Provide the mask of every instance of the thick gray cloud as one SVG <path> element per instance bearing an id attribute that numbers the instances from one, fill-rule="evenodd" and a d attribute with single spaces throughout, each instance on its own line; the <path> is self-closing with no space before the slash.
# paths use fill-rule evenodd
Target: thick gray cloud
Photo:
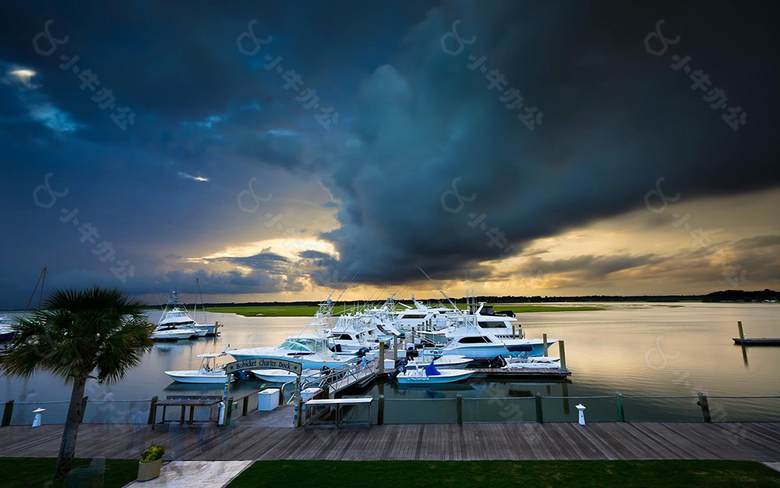
<path id="1" fill-rule="evenodd" d="M 466 269 L 475 270 L 475 263 L 503 256 L 500 248 L 475 221 L 484 214 L 484 225 L 504 232 L 509 243 L 521 248 L 530 240 L 643 206 L 645 194 L 663 177 L 670 196 L 678 192 L 687 198 L 749 191 L 778 184 L 777 141 L 768 135 L 777 129 L 777 93 L 772 87 L 777 64 L 770 53 L 778 48 L 778 38 L 764 23 L 768 15 L 777 18 L 774 7 L 753 5 L 741 9 L 725 4 L 707 4 L 706 13 L 696 4 L 639 7 L 625 3 L 596 4 L 501 2 L 471 4 L 462 2 L 431 10 L 405 37 L 401 54 L 363 81 L 358 96 L 358 115 L 352 129 L 361 143 L 341 161 L 329 186 L 344 205 L 339 214 L 342 227 L 324 236 L 334 242 L 344 260 L 362 259 L 372 263 L 360 279 L 373 283 L 419 277 L 414 264 L 420 264 L 438 277 L 457 277 Z M 735 133 L 690 85 L 688 77 L 671 69 L 672 54 L 688 55 L 731 95 L 730 104 L 749 108 L 749 124 Z M 467 67 L 469 56 L 486 56 L 488 70 L 499 69 L 510 84 L 520 89 L 528 104 L 544 112 L 543 124 L 530 132 L 500 100 L 498 90 L 490 90 L 485 75 Z M 668 19 L 665 29 L 669 37 L 679 34 L 683 40 L 662 58 L 648 54 L 642 41 L 660 18 Z M 458 29 L 465 40 L 475 34 L 477 41 L 457 57 L 443 53 L 440 41 L 455 20 L 463 20 Z M 477 196 L 458 213 L 444 211 L 441 199 L 457 179 L 463 197 Z M 458 204 L 450 192 L 450 206 Z"/>

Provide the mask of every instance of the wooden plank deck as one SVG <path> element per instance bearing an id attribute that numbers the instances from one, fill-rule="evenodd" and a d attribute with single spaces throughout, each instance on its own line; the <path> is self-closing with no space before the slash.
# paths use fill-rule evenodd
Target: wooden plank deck
<path id="1" fill-rule="evenodd" d="M 165 459 L 188 460 L 322 459 L 361 460 L 488 460 L 497 459 L 520 460 L 569 459 L 721 459 L 772 462 L 780 461 L 780 423 L 659 423 L 655 422 L 593 423 L 583 426 L 571 423 L 532 423 L 407 424 L 374 426 L 370 429 L 308 430 L 268 426 L 251 415 L 237 420 L 229 427 L 219 428 L 212 423 L 192 426 L 173 424 L 152 429 L 148 425 L 104 424 L 83 424 L 79 432 L 76 455 L 80 457 L 135 458 L 152 442 L 163 445 L 166 450 Z M 35 429 L 24 425 L 0 428 L 0 457 L 55 457 L 58 451 L 62 425 L 45 425 Z"/>

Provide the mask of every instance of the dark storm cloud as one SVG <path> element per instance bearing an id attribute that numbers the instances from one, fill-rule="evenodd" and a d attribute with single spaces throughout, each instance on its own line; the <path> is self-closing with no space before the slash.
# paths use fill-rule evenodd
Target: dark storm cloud
<path id="1" fill-rule="evenodd" d="M 335 243 L 343 259 L 363 259 L 373 264 L 361 279 L 374 283 L 418 276 L 413 264 L 420 264 L 438 277 L 456 277 L 460 269 L 473 269 L 475 262 L 502 256 L 482 230 L 466 224 L 484 212 L 487 225 L 504 231 L 509 242 L 521 247 L 530 240 L 643 206 L 643 197 L 662 176 L 669 196 L 679 192 L 685 198 L 742 192 L 779 184 L 780 172 L 776 163 L 778 141 L 769 135 L 778 129 L 775 57 L 779 39 L 764 23 L 777 15 L 773 6 L 750 4 L 740 8 L 724 3 L 657 5 L 606 2 L 586 4 L 564 3 L 483 2 L 475 4 L 449 4 L 433 11 L 405 37 L 403 52 L 364 81 L 358 94 L 359 110 L 353 129 L 362 144 L 338 166 L 332 184 L 336 197 L 342 199 L 341 228 L 325 236 Z M 731 103 L 749 110 L 749 124 L 734 133 L 691 87 L 691 80 L 670 68 L 672 54 L 688 55 L 729 93 Z M 544 111 L 543 125 L 530 132 L 487 86 L 485 76 L 466 67 L 468 55 L 486 56 L 488 69 L 499 69 L 510 83 L 521 90 L 528 104 Z M 662 17 L 669 37 L 679 34 L 683 40 L 662 59 L 647 53 L 642 41 Z M 455 20 L 463 20 L 459 27 L 462 38 L 478 37 L 458 58 L 442 52 L 440 40 Z M 439 199 L 457 177 L 462 196 L 477 196 L 457 214 L 445 212 Z"/>
<path id="2" fill-rule="evenodd" d="M 167 274 L 182 263 L 158 256 L 202 257 L 229 246 L 268 238 L 262 215 L 286 211 L 279 196 L 329 210 L 337 201 L 340 228 L 323 236 L 335 244 L 339 257 L 306 255 L 297 273 L 283 274 L 264 258 L 233 258 L 256 270 L 249 274 L 202 271 L 216 288 L 254 293 L 301 289 L 301 276 L 312 275 L 315 283 L 329 283 L 360 262 L 359 282 L 382 283 L 420 279 L 415 263 L 439 279 L 490 279 L 492 270 L 477 263 L 504 255 L 477 225 L 467 225 L 484 213 L 487 229 L 496 228 L 520 251 L 527 241 L 645 205 L 642 199 L 661 176 L 670 195 L 679 192 L 684 199 L 749 191 L 778 184 L 776 107 L 777 35 L 769 28 L 777 19 L 774 5 L 711 3 L 660 4 L 543 2 L 303 2 L 160 2 L 125 3 L 9 2 L 0 18 L 0 80 L 19 68 L 36 71 L 27 86 L 14 79 L 0 81 L 0 127 L 5 211 L 0 224 L 15 236 L 1 241 L 3 300 L 14 305 L 25 301 L 40 267 L 51 265 L 64 282 L 116 282 L 107 265 L 92 254 L 76 229 L 59 222 L 60 207 L 75 209 L 136 266 L 133 292 L 148 293 L 148 285 L 195 277 Z M 669 67 L 672 54 L 688 55 L 749 114 L 748 125 L 734 133 L 689 85 L 690 79 Z M 296 69 L 310 87 L 341 114 L 340 124 L 325 132 L 278 75 L 263 68 L 265 54 L 283 55 L 285 69 Z M 543 125 L 530 132 L 488 87 L 483 74 L 467 69 L 468 55 L 486 56 L 489 69 L 499 69 L 530 105 L 544 112 Z M 80 56 L 79 67 L 91 69 L 122 105 L 136 112 L 135 125 L 121 132 L 76 74 L 60 69 L 60 55 Z M 56 188 L 69 188 L 69 197 L 50 210 L 33 205 L 31 193 L 51 171 Z M 663 17 L 665 32 L 682 38 L 662 59 L 648 54 L 641 42 Z M 256 176 L 258 195 L 277 195 L 262 211 L 252 215 L 236 209 L 236 195 Z M 236 38 L 254 18 L 257 37 L 275 36 L 273 42 L 252 58 L 237 51 Z M 478 37 L 457 58 L 443 53 L 440 40 L 457 19 L 463 38 Z M 48 58 L 34 52 L 32 40 L 50 18 L 53 37 L 70 39 Z M 445 212 L 440 199 L 457 178 L 462 196 L 477 195 L 458 213 Z"/>

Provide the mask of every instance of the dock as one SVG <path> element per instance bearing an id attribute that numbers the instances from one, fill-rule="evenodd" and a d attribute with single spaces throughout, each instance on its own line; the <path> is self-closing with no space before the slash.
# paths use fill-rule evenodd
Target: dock
<path id="1" fill-rule="evenodd" d="M 166 451 L 164 459 L 187 460 L 269 460 L 273 459 L 380 460 L 569 460 L 596 459 L 611 460 L 634 459 L 715 459 L 771 462 L 780 460 L 780 423 L 730 423 L 596 422 L 581 426 L 574 423 L 540 423 L 531 422 L 444 424 L 399 424 L 335 430 L 307 430 L 288 427 L 264 427 L 260 417 L 251 414 L 234 421 L 229 427 L 218 429 L 212 424 L 192 425 L 168 424 L 152 429 L 147 425 L 110 424 L 83 424 L 79 430 L 76 456 L 85 458 L 96 457 L 137 459 L 139 453 L 152 442 L 163 445 Z M 34 429 L 28 426 L 3 427 L 0 457 L 57 457 L 63 425 L 45 425 Z"/>
<path id="2" fill-rule="evenodd" d="M 735 345 L 744 345 L 775 346 L 780 346 L 780 338 L 733 338 Z"/>
<path id="3" fill-rule="evenodd" d="M 748 345 L 767 346 L 780 346 L 780 338 L 748 338 L 744 333 L 742 321 L 738 321 L 738 331 L 739 335 L 737 338 L 733 338 L 735 345 L 748 346 Z"/>

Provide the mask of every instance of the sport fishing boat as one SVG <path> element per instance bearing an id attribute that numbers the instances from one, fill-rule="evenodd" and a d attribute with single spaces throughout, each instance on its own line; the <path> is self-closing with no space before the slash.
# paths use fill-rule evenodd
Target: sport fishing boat
<path id="1" fill-rule="evenodd" d="M 374 318 L 370 316 L 359 315 L 344 315 L 339 317 L 335 325 L 330 331 L 329 338 L 334 345 L 337 352 L 353 352 L 364 348 L 369 349 L 377 349 L 379 346 L 380 332 L 376 326 Z"/>
<path id="2" fill-rule="evenodd" d="M 227 379 L 227 374 L 223 366 L 218 366 L 215 359 L 227 355 L 223 352 L 219 353 L 200 354 L 196 356 L 201 358 L 201 364 L 197 370 L 174 371 L 165 371 L 165 374 L 175 381 L 180 383 L 197 384 L 224 384 Z"/>
<path id="3" fill-rule="evenodd" d="M 196 330 L 196 335 L 200 337 L 216 335 L 216 324 L 199 324 L 189 314 L 185 306 L 180 306 L 178 293 L 171 290 L 169 299 L 158 323 L 158 326 L 170 326 Z"/>
<path id="4" fill-rule="evenodd" d="M 447 369 L 439 371 L 432 361 L 428 366 L 423 367 L 421 366 L 414 369 L 407 369 L 399 373 L 396 378 L 400 385 L 425 385 L 451 383 L 464 380 L 470 377 L 475 371 L 459 369 Z"/>
<path id="5" fill-rule="evenodd" d="M 237 360 L 264 358 L 271 358 L 287 360 L 301 363 L 303 369 L 313 369 L 318 370 L 325 366 L 332 369 L 357 360 L 354 355 L 340 356 L 330 349 L 328 337 L 320 333 L 302 333 L 293 337 L 288 337 L 282 345 L 275 347 L 263 347 L 236 349 L 225 351 Z"/>

